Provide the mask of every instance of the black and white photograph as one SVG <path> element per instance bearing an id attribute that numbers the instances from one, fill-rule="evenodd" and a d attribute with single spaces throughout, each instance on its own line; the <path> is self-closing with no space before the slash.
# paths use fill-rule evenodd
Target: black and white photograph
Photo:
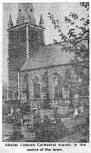
<path id="1" fill-rule="evenodd" d="M 89 137 L 90 139 L 89 130 L 89 62 L 89 14 L 90 16 L 89 10 L 90 4 L 87 1 L 83 2 L 58 2 L 44 3 L 40 2 L 36 3 L 3 3 L 3 51 L 2 86 L 2 142 L 45 142 L 80 143 L 89 143 Z"/>

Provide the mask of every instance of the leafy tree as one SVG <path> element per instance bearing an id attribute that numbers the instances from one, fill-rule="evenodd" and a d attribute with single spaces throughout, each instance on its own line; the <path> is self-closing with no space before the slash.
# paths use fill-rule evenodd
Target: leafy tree
<path id="1" fill-rule="evenodd" d="M 78 77 L 82 78 L 83 82 L 87 82 L 86 83 L 87 86 L 89 83 L 89 50 L 89 2 L 82 2 L 78 4 L 80 5 L 80 7 L 84 9 L 86 15 L 82 16 L 84 17 L 80 17 L 74 12 L 70 12 L 69 16 L 65 16 L 64 19 L 65 23 L 67 26 L 68 30 L 67 34 L 66 34 L 62 32 L 60 24 L 58 19 L 55 19 L 55 18 L 52 13 L 49 12 L 48 15 L 52 24 L 53 24 L 55 29 L 57 30 L 60 37 L 60 42 L 56 42 L 58 41 L 54 39 L 54 43 L 57 43 L 62 46 L 61 47 L 62 51 L 69 52 L 73 52 L 75 56 L 74 60 L 70 62 L 74 63 L 75 60 L 75 64 L 73 64 L 73 67 Z"/>
<path id="2" fill-rule="evenodd" d="M 59 35 L 61 39 L 60 43 L 62 47 L 62 50 L 65 50 L 65 52 L 69 52 L 67 51 L 74 52 L 75 54 L 75 60 L 86 61 L 88 62 L 89 56 L 89 48 L 88 50 L 89 46 L 89 2 L 82 2 L 81 1 L 80 6 L 85 9 L 86 15 L 86 16 L 80 18 L 75 12 L 70 12 L 69 16 L 65 16 L 64 19 L 66 26 L 67 24 L 68 30 L 67 34 L 64 34 L 61 29 L 60 25 L 59 20 L 54 18 L 53 13 L 52 15 L 49 11 L 48 15 L 51 21 L 51 23 L 55 24 L 54 25 L 54 27 L 57 31 L 58 30 Z M 53 41 L 57 43 L 57 40 L 53 39 L 55 40 Z M 77 22 L 78 20 L 79 22 L 79 23 Z"/>
<path id="3" fill-rule="evenodd" d="M 79 4 L 80 8 L 84 10 L 85 14 L 86 15 L 78 16 L 78 14 L 74 12 L 70 12 L 69 15 L 64 17 L 65 24 L 67 28 L 67 33 L 63 33 L 63 32 L 61 29 L 60 21 L 59 20 L 55 18 L 53 14 L 49 12 L 48 15 L 52 24 L 54 25 L 55 30 L 57 30 L 60 38 L 60 42 L 57 42 L 56 38 L 55 40 L 54 38 L 54 43 L 60 45 L 61 45 L 61 51 L 65 52 L 74 53 L 74 60 L 71 61 L 72 65 L 73 68 L 76 75 L 75 83 L 72 79 L 69 82 L 69 78 L 68 80 L 66 76 L 66 80 L 64 80 L 68 86 L 71 93 L 73 93 L 75 92 L 79 94 L 79 101 L 83 101 L 85 107 L 85 104 L 88 105 L 89 87 L 88 88 L 89 84 L 89 2 L 82 2 L 80 3 Z M 79 83 L 79 79 L 81 80 Z M 74 103 L 74 100 L 73 101 Z"/>

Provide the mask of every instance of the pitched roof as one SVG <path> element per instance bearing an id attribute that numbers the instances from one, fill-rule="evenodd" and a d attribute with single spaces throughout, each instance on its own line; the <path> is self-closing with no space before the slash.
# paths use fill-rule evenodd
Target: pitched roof
<path id="1" fill-rule="evenodd" d="M 63 52 L 60 45 L 56 45 L 52 44 L 50 45 L 42 46 L 37 50 L 35 51 L 33 56 L 25 62 L 21 69 L 21 71 L 31 70 L 33 69 L 42 68 L 46 67 L 59 65 L 64 64 L 69 64 L 70 61 L 74 58 L 74 54 L 73 53 L 69 53 Z"/>

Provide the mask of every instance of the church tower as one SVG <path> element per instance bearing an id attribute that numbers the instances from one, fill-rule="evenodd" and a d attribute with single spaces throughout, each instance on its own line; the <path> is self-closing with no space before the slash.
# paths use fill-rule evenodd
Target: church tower
<path id="1" fill-rule="evenodd" d="M 9 98 L 12 99 L 17 99 L 18 97 L 18 73 L 20 69 L 27 59 L 31 58 L 32 55 L 33 57 L 33 52 L 35 49 L 36 51 L 38 47 L 44 45 L 44 34 L 43 36 L 44 30 L 44 24 L 42 15 L 40 16 L 40 20 L 39 25 L 36 25 L 36 22 L 34 16 L 34 9 L 32 4 L 30 3 L 19 3 L 18 5 L 18 9 L 16 25 L 14 27 L 13 23 L 11 15 L 10 14 L 8 25 L 8 72 L 9 90 Z"/>

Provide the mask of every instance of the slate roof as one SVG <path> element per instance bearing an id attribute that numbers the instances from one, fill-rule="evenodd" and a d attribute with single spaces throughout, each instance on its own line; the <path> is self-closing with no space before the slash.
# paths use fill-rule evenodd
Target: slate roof
<path id="1" fill-rule="evenodd" d="M 67 53 L 63 52 L 60 45 L 56 45 L 52 44 L 50 45 L 42 46 L 37 50 L 35 51 L 33 56 L 25 62 L 21 69 L 21 71 L 32 70 L 32 69 L 43 68 L 51 66 L 59 65 L 64 64 L 69 64 L 70 61 L 74 58 L 74 54 L 72 53 Z"/>

